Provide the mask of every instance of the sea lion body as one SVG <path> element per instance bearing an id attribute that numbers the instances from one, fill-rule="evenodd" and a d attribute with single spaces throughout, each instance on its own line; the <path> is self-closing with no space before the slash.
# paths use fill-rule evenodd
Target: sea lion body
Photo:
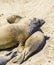
<path id="1" fill-rule="evenodd" d="M 19 64 L 23 62 L 21 61 L 23 61 L 29 57 L 27 56 L 29 56 L 33 53 L 37 51 L 41 44 L 43 44 L 45 40 L 44 38 L 44 34 L 42 32 L 38 31 L 36 32 L 27 39 L 25 43 L 25 47 L 21 54 L 18 56 L 18 60 L 17 61 Z"/>
<path id="2" fill-rule="evenodd" d="M 23 44 L 24 46 L 24 43 L 29 36 L 31 35 L 39 28 L 44 24 L 44 21 L 39 19 L 34 18 L 32 19 L 24 18 L 26 19 L 21 19 L 19 23 L 9 24 L 5 26 L 0 27 L 0 50 L 3 49 L 11 48 L 12 47 L 16 46 L 17 42 L 18 43 L 20 44 L 18 48 L 20 48 Z"/>

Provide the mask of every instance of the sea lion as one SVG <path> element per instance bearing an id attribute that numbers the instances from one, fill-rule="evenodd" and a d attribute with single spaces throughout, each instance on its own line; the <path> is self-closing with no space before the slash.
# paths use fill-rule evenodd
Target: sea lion
<path id="1" fill-rule="evenodd" d="M 21 20 L 20 19 L 24 18 L 18 15 L 12 15 L 6 18 L 8 23 L 12 24 L 13 23 L 17 23 Z"/>
<path id="2" fill-rule="evenodd" d="M 36 32 L 29 37 L 26 41 L 25 43 L 25 47 L 21 54 L 18 56 L 17 62 L 18 64 L 23 63 L 21 62 L 28 58 L 28 56 L 37 51 L 37 50 L 40 46 L 40 45 L 44 43 L 45 40 L 44 35 L 42 32 L 38 31 Z"/>
<path id="3" fill-rule="evenodd" d="M 0 65 L 6 65 L 7 62 L 11 59 L 16 56 L 17 52 L 10 52 L 9 54 L 5 55 L 0 55 Z"/>
<path id="4" fill-rule="evenodd" d="M 30 35 L 31 35 L 45 23 L 42 19 L 32 18 L 33 19 L 24 18 L 20 20 L 20 22 L 12 24 L 10 24 L 0 27 L 0 50 L 3 49 L 5 49 L 13 47 L 17 45 L 17 42 L 19 44 L 18 49 L 19 50 L 21 50 L 18 52 L 22 52 L 20 51 L 24 49 L 24 47 L 23 46 L 25 41 L 27 40 Z"/>

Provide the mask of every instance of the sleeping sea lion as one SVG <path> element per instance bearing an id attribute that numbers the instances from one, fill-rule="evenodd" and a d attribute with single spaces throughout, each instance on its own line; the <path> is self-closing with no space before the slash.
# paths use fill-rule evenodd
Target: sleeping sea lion
<path id="1" fill-rule="evenodd" d="M 0 50 L 3 49 L 5 49 L 13 47 L 17 45 L 18 44 L 19 44 L 18 49 L 21 50 L 18 52 L 21 52 L 22 49 L 23 51 L 24 46 L 23 48 L 24 43 L 28 38 L 30 35 L 31 35 L 41 27 L 45 22 L 41 19 L 34 18 L 30 19 L 26 18 L 24 18 L 20 20 L 20 22 L 12 24 L 10 24 L 0 27 Z"/>

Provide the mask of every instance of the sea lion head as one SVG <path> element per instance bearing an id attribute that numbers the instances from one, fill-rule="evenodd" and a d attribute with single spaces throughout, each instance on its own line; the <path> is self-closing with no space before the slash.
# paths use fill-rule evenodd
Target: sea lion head
<path id="1" fill-rule="evenodd" d="M 36 27 L 40 27 L 46 22 L 42 19 L 34 18 L 29 20 L 33 21 L 31 23 L 35 25 Z"/>
<path id="2" fill-rule="evenodd" d="M 46 22 L 42 19 L 34 18 L 29 20 L 31 21 L 29 25 L 30 31 L 32 33 L 33 33 L 38 30 L 40 29 L 40 27 Z"/>

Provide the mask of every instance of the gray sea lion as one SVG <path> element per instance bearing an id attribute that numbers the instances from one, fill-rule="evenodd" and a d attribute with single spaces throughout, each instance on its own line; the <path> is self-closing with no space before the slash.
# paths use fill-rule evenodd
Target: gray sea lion
<path id="1" fill-rule="evenodd" d="M 5 49 L 13 47 L 17 45 L 18 42 L 19 44 L 18 49 L 20 53 L 22 49 L 23 51 L 24 46 L 23 48 L 24 43 L 28 38 L 30 35 L 31 35 L 45 23 L 43 20 L 34 18 L 30 19 L 26 18 L 24 18 L 20 20 L 20 22 L 12 24 L 10 24 L 0 27 L 0 50 L 3 49 Z"/>
<path id="2" fill-rule="evenodd" d="M 18 56 L 18 61 L 17 59 L 18 64 L 19 64 L 27 58 L 28 58 L 28 56 L 35 52 L 36 50 L 37 52 L 37 50 L 41 44 L 43 44 L 45 39 L 44 38 L 44 34 L 42 32 L 38 31 L 36 32 L 29 37 L 26 41 L 25 43 L 25 47 L 21 54 Z"/>
<path id="3" fill-rule="evenodd" d="M 17 52 L 10 52 L 9 54 L 5 55 L 0 55 L 0 65 L 6 65 L 7 62 L 14 57 L 15 57 Z"/>

